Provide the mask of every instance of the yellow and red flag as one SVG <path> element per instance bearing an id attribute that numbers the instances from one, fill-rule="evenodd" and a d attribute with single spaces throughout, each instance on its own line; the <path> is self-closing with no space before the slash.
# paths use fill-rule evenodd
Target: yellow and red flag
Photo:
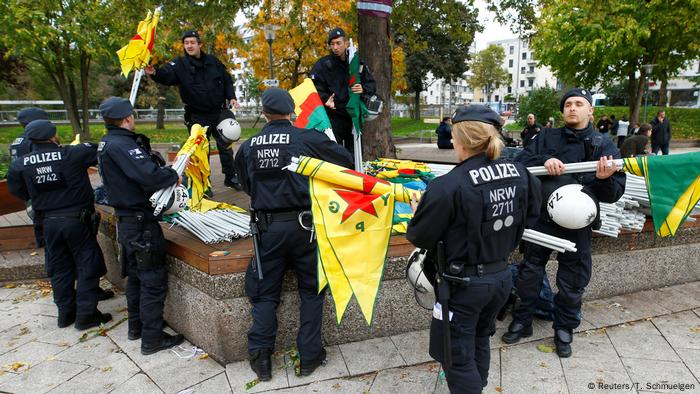
<path id="1" fill-rule="evenodd" d="M 317 159 L 301 156 L 294 171 L 309 177 L 314 225 L 318 240 L 318 259 L 319 291 L 329 285 L 335 305 L 337 322 L 341 321 L 353 293 L 368 325 L 371 325 L 375 303 L 382 277 L 391 231 L 395 200 L 409 201 L 414 191 L 405 188 L 401 185 L 395 184 L 326 162 Z"/>
<path id="2" fill-rule="evenodd" d="M 624 171 L 636 175 L 645 177 L 646 185 L 656 234 L 663 237 L 675 236 L 677 230 L 684 222 L 693 210 L 700 199 L 700 152 L 693 152 L 684 154 L 657 156 L 647 156 L 624 159 Z"/>
<path id="3" fill-rule="evenodd" d="M 323 132 L 335 142 L 335 138 L 332 132 L 332 126 L 319 95 L 311 79 L 305 78 L 303 83 L 289 91 L 295 103 L 295 113 L 297 117 L 294 123 L 295 126 L 307 129 L 314 129 Z"/>
<path id="4" fill-rule="evenodd" d="M 151 58 L 155 37 L 156 28 L 160 14 L 160 9 L 158 8 L 152 14 L 149 10 L 147 17 L 138 24 L 136 35 L 130 40 L 128 44 L 117 51 L 123 75 L 127 77 L 131 71 L 141 69 L 147 65 Z"/>
<path id="5" fill-rule="evenodd" d="M 198 124 L 194 124 L 191 129 L 189 137 L 178 153 L 178 156 L 183 155 L 189 156 L 189 160 L 185 170 L 185 174 L 188 179 L 188 187 L 190 196 L 189 203 L 190 210 L 200 210 L 200 206 L 203 201 L 204 193 L 211 185 L 209 177 L 210 173 L 209 159 L 208 155 L 209 147 L 209 143 L 206 134 L 206 128 Z"/>

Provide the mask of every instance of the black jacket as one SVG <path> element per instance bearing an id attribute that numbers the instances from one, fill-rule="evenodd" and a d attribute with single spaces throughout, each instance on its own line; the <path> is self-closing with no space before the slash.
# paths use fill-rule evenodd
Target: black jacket
<path id="1" fill-rule="evenodd" d="M 406 238 L 417 247 L 432 250 L 441 239 L 446 245 L 447 266 L 485 264 L 504 261 L 517 246 L 525 228 L 533 225 L 539 216 L 541 201 L 540 182 L 522 164 L 503 159 L 491 161 L 482 153 L 463 161 L 448 173 L 430 182 L 408 227 Z"/>
<path id="2" fill-rule="evenodd" d="M 651 137 L 652 143 L 659 145 L 663 144 L 667 144 L 671 139 L 671 126 L 669 121 L 667 117 L 661 123 L 657 116 L 650 122 L 652 129 L 652 133 Z"/>
<path id="3" fill-rule="evenodd" d="M 235 156 L 235 164 L 242 187 L 251 198 L 251 206 L 257 210 L 267 212 L 309 209 L 311 205 L 308 178 L 282 168 L 291 163 L 291 157 L 303 155 L 316 158 L 349 168 L 352 168 L 352 158 L 349 152 L 322 133 L 315 130 L 296 128 L 289 120 L 278 120 L 267 123 L 260 132 L 243 143 Z"/>
<path id="4" fill-rule="evenodd" d="M 535 166 L 541 166 L 551 158 L 556 158 L 565 163 L 574 163 L 599 160 L 602 156 L 612 156 L 616 159 L 621 158 L 620 152 L 608 137 L 594 130 L 590 122 L 587 128 L 580 130 L 575 130 L 565 127 L 542 130 L 522 152 L 515 159 L 528 167 Z M 624 193 L 626 177 L 624 173 L 619 172 L 603 180 L 597 179 L 594 172 L 570 174 L 577 182 L 590 190 L 600 202 L 615 203 Z"/>
<path id="5" fill-rule="evenodd" d="M 451 145 L 451 141 L 452 137 L 451 132 L 451 125 L 447 124 L 448 123 L 441 122 L 437 129 L 435 131 L 438 137 L 437 143 L 438 147 L 447 147 Z"/>
<path id="6" fill-rule="evenodd" d="M 540 124 L 536 123 L 532 125 L 526 124 L 520 135 L 522 141 L 523 147 L 528 146 L 534 136 L 540 132 L 544 128 Z"/>
<path id="7" fill-rule="evenodd" d="M 146 218 L 155 219 L 153 215 L 153 208 L 149 200 L 152 194 L 158 190 L 176 184 L 178 177 L 176 171 L 170 167 L 161 167 L 152 159 L 151 154 L 147 149 L 137 143 L 137 134 L 122 128 L 107 126 L 107 134 L 103 137 L 98 149 L 99 169 L 107 196 L 108 203 L 115 208 L 117 215 L 133 215 L 137 213 L 144 213 Z"/>
<path id="8" fill-rule="evenodd" d="M 347 60 L 343 61 L 335 55 L 331 54 L 322 58 L 316 62 L 311 71 L 310 77 L 313 81 L 321 100 L 324 104 L 333 93 L 336 111 L 345 109 L 349 99 L 349 88 L 350 90 L 348 64 Z M 360 60 L 360 82 L 364 91 L 363 96 L 370 96 L 376 94 L 376 83 L 367 66 Z"/>
<path id="9" fill-rule="evenodd" d="M 33 144 L 32 152 L 19 157 L 12 163 L 8 173 L 8 187 L 11 193 L 21 199 L 26 200 L 31 199 L 33 208 L 37 213 L 60 210 L 64 211 L 71 210 L 78 211 L 84 208 L 91 208 L 94 203 L 94 194 L 86 169 L 96 163 L 97 145 L 87 143 L 71 146 L 61 146 L 51 143 Z"/>
<path id="10" fill-rule="evenodd" d="M 32 151 L 32 144 L 30 139 L 26 137 L 25 132 L 22 132 L 9 146 L 11 161 L 12 163 L 18 158 Z"/>
<path id="11" fill-rule="evenodd" d="M 186 105 L 186 111 L 198 113 L 219 113 L 227 100 L 236 98 L 231 76 L 224 65 L 215 57 L 202 52 L 200 59 L 196 59 L 188 55 L 184 55 L 174 59 L 162 67 L 158 68 L 151 78 L 156 82 L 167 85 L 178 85 L 181 98 Z"/>

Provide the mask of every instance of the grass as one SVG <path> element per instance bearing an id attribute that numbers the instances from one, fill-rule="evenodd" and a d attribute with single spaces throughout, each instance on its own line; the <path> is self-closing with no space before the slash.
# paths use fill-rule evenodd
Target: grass
<path id="1" fill-rule="evenodd" d="M 181 123 L 177 122 L 166 123 L 164 131 L 156 129 L 154 123 L 137 123 L 136 132 L 145 134 L 150 138 L 152 143 L 181 143 L 185 141 L 187 134 L 185 126 Z M 433 130 L 438 126 L 435 124 L 429 124 L 411 119 L 407 118 L 392 118 L 392 135 L 405 137 L 414 135 L 421 130 Z M 16 137 L 22 133 L 22 128 L 19 126 L 8 126 L 6 127 L 0 127 L 0 144 L 10 144 Z M 64 143 L 70 143 L 74 138 L 73 130 L 70 125 L 64 124 L 57 125 L 57 130 L 60 140 Z M 90 141 L 94 142 L 99 141 L 105 132 L 104 126 L 100 124 L 92 124 L 90 129 L 91 135 Z M 259 132 L 260 128 L 242 128 L 242 138 L 247 139 Z"/>

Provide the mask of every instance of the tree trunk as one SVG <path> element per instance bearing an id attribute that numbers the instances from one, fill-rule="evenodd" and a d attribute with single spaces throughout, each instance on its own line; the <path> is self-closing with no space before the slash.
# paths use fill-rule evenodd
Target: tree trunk
<path id="1" fill-rule="evenodd" d="M 71 123 L 73 126 L 74 135 L 82 133 L 81 120 L 77 98 L 77 93 L 74 80 L 72 75 L 68 74 L 67 78 L 68 96 L 68 101 L 65 103 L 69 118 L 71 118 Z M 70 106 L 67 104 L 70 103 Z"/>
<path id="2" fill-rule="evenodd" d="M 660 107 L 664 107 L 668 106 L 668 98 L 667 96 L 668 92 L 667 85 L 668 83 L 667 78 L 662 78 L 659 90 L 659 95 L 658 106 Z"/>
<path id="3" fill-rule="evenodd" d="M 419 120 L 421 119 L 420 106 L 420 95 L 421 91 L 416 90 L 418 91 L 415 91 L 414 100 L 414 109 L 413 116 L 414 120 Z"/>
<path id="4" fill-rule="evenodd" d="M 365 123 L 362 130 L 363 150 L 363 160 L 373 160 L 379 157 L 396 158 L 396 152 L 391 133 L 391 87 L 392 71 L 391 50 L 389 40 L 389 23 L 388 19 L 364 15 L 358 15 L 358 36 L 360 57 L 369 68 L 376 81 L 377 95 L 385 100 L 383 110 L 375 120 Z"/>
<path id="5" fill-rule="evenodd" d="M 80 58 L 80 77 L 82 101 L 82 126 L 81 141 L 88 141 L 90 138 L 89 122 L 90 118 L 89 109 L 89 71 L 91 59 L 87 53 L 81 51 Z"/>
<path id="6" fill-rule="evenodd" d="M 166 93 L 168 88 L 167 85 L 158 84 L 158 93 L 157 110 L 156 129 L 161 130 L 165 129 L 164 121 L 166 101 Z"/>

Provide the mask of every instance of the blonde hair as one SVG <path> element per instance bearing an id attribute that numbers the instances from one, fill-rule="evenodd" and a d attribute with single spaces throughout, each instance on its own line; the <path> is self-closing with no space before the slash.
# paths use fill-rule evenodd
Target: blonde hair
<path id="1" fill-rule="evenodd" d="M 491 160 L 497 159 L 500 155 L 503 148 L 504 144 L 499 135 L 497 130 L 493 125 L 478 121 L 464 121 L 456 123 L 452 127 L 452 132 L 454 140 L 459 144 L 471 151 L 478 152 L 485 152 L 488 158 Z"/>

